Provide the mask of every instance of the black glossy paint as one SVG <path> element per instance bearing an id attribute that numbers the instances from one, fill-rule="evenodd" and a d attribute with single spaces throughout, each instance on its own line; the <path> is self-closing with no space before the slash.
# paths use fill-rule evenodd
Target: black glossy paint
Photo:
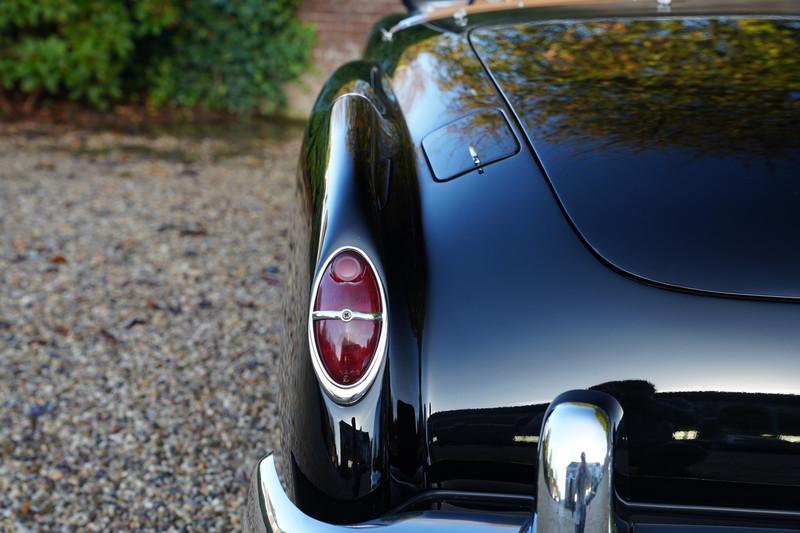
<path id="1" fill-rule="evenodd" d="M 372 258 L 390 300 L 388 350 L 416 354 L 415 329 L 421 307 L 417 300 L 424 290 L 423 270 L 418 266 L 417 236 L 408 230 L 418 204 L 414 166 L 409 163 L 410 146 L 404 124 L 399 119 L 394 98 L 375 64 L 356 62 L 341 67 L 320 95 L 308 127 L 299 169 L 293 244 L 286 303 L 287 319 L 283 360 L 287 371 L 282 380 L 282 452 L 277 463 L 293 499 L 309 514 L 335 522 L 351 522 L 374 517 L 387 508 L 397 505 L 422 488 L 418 357 L 388 357 L 375 384 L 355 406 L 340 406 L 330 399 L 319 386 L 308 356 L 307 321 L 311 279 L 324 259 L 340 246 L 357 246 Z"/>
<path id="2" fill-rule="evenodd" d="M 625 501 L 698 505 L 725 505 L 800 511 L 800 304 L 716 296 L 654 285 L 610 267 L 582 239 L 562 209 L 532 147 L 524 144 L 516 154 L 444 182 L 435 179 L 421 144 L 438 129 L 480 110 L 495 109 L 514 116 L 473 50 L 467 34 L 417 26 L 403 30 L 384 42 L 376 29 L 364 60 L 343 66 L 323 89 L 308 126 L 298 179 L 284 362 L 281 469 L 295 502 L 307 512 L 325 520 L 351 522 L 380 515 L 428 489 L 533 494 L 538 431 L 548 403 L 565 390 L 595 388 L 615 396 L 625 411 L 622 443 L 616 459 L 621 514 L 652 523 L 675 521 L 665 513 L 624 506 Z M 336 406 L 320 389 L 309 360 L 306 331 L 310 281 L 325 256 L 341 245 L 357 245 L 370 254 L 386 287 L 390 316 L 387 361 L 379 379 L 359 404 L 349 407 Z M 753 520 L 707 513 L 692 523 L 797 525 L 790 516 Z M 523 23 L 549 11 L 524 10 L 472 19 L 470 25 Z M 518 122 L 508 121 L 514 138 L 528 139 Z M 452 131 L 467 146 L 473 130 Z M 657 253 L 655 244 L 643 243 L 639 253 Z M 586 7 L 578 16 L 596 15 Z"/>
<path id="3" fill-rule="evenodd" d="M 618 19 L 527 24 L 475 30 L 471 39 L 522 120 L 545 171 L 571 219 L 594 250 L 618 268 L 645 279 L 698 290 L 760 296 L 794 298 L 800 296 L 800 116 L 800 19 L 772 18 L 689 18 L 677 19 Z"/>

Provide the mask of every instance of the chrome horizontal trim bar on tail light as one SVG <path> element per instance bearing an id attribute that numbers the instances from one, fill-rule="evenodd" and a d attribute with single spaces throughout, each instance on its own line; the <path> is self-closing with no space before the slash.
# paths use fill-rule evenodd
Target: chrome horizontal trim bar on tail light
<path id="1" fill-rule="evenodd" d="M 382 320 L 382 313 L 368 313 L 353 311 L 346 309 L 335 311 L 330 310 L 314 311 L 312 313 L 312 319 L 315 320 L 336 319 L 345 321 L 356 320 Z"/>

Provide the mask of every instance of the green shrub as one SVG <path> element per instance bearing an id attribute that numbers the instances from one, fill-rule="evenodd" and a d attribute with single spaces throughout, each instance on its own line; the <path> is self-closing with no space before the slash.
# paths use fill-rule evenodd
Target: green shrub
<path id="1" fill-rule="evenodd" d="M 283 84 L 297 76 L 309 63 L 313 31 L 296 20 L 297 0 L 0 0 L 0 86 L 4 91 L 85 101 L 103 109 L 112 101 L 129 100 L 140 97 L 177 106 L 199 106 L 209 109 L 241 112 L 253 110 L 271 112 L 284 102 Z"/>
<path id="2" fill-rule="evenodd" d="M 261 0 L 241 0 L 234 2 L 219 0 L 192 0 L 190 9 L 183 12 L 173 43 L 176 52 L 166 56 L 149 75 L 153 88 L 152 95 L 157 102 L 165 102 L 180 106 L 200 106 L 207 109 L 241 112 L 254 109 L 264 112 L 271 112 L 284 103 L 283 84 L 295 78 L 308 66 L 314 35 L 311 29 L 299 23 L 295 17 L 297 1 L 291 0 L 280 0 L 268 2 Z"/>
<path id="3" fill-rule="evenodd" d="M 173 4 L 156 0 L 0 0 L 0 83 L 5 90 L 16 90 L 30 94 L 65 95 L 72 99 L 86 100 L 97 107 L 105 107 L 108 101 L 122 97 L 121 77 L 137 41 L 157 34 L 176 20 L 178 12 Z"/>

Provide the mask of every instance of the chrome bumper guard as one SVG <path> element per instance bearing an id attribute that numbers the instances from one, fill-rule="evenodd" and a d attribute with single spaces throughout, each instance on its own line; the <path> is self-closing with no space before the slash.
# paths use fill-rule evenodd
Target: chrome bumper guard
<path id="1" fill-rule="evenodd" d="M 261 460 L 253 473 L 243 516 L 243 528 L 246 533 L 301 533 L 308 532 L 331 533 L 381 528 L 391 533 L 445 532 L 588 533 L 609 533 L 616 530 L 613 517 L 613 447 L 622 410 L 618 403 L 608 395 L 592 391 L 572 391 L 561 395 L 552 402 L 545 416 L 540 438 L 536 512 L 529 515 L 473 512 L 458 513 L 438 511 L 405 512 L 360 524 L 344 526 L 321 522 L 305 514 L 291 502 L 280 481 L 272 455 Z"/>

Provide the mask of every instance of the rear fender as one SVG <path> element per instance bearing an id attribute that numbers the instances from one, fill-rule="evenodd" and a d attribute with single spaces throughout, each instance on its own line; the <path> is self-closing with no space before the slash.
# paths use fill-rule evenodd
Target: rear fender
<path id="1" fill-rule="evenodd" d="M 397 470 L 404 483 L 421 484 L 421 451 L 411 460 L 399 458 L 399 470 L 390 468 L 390 452 L 402 441 L 405 455 L 422 447 L 408 444 L 409 439 L 419 443 L 419 362 L 405 287 L 408 281 L 401 257 L 414 257 L 416 247 L 408 237 L 391 235 L 401 216 L 403 233 L 416 234 L 408 228 L 415 223 L 413 194 L 417 183 L 406 128 L 377 66 L 366 62 L 354 62 L 341 67 L 326 85 L 316 103 L 305 136 L 296 185 L 285 309 L 286 323 L 282 353 L 284 373 L 279 404 L 282 434 L 276 465 L 294 503 L 311 516 L 334 522 L 362 520 L 381 514 L 394 502 L 388 480 L 390 470 Z M 387 351 L 374 383 L 360 400 L 351 405 L 341 405 L 329 397 L 320 386 L 311 363 L 307 333 L 311 285 L 321 267 L 335 250 L 345 246 L 359 247 L 371 260 L 387 294 Z"/>

